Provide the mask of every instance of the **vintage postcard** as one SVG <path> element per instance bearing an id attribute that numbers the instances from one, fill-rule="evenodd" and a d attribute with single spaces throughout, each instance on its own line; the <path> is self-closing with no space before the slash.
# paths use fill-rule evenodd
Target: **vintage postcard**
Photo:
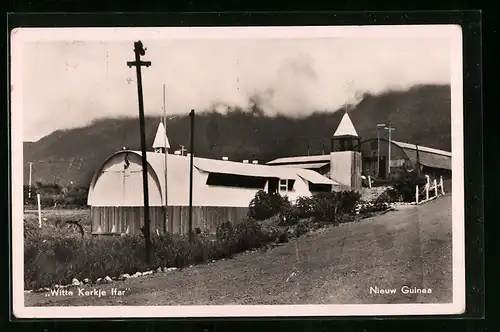
<path id="1" fill-rule="evenodd" d="M 455 25 L 415 25 L 411 26 L 126 28 L 22 28 L 11 31 L 11 83 L 13 310 L 17 318 L 340 316 L 461 314 L 465 309 L 462 30 Z"/>

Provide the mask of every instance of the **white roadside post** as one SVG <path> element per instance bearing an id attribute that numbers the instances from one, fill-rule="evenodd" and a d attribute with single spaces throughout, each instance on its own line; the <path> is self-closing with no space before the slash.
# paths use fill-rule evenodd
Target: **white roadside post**
<path id="1" fill-rule="evenodd" d="M 39 192 L 37 195 L 38 209 L 38 214 L 39 228 L 42 228 L 41 210 L 40 196 Z"/>
<path id="2" fill-rule="evenodd" d="M 437 181 L 438 180 L 434 179 L 435 196 L 438 197 L 438 188 Z"/>
<path id="3" fill-rule="evenodd" d="M 443 181 L 443 177 L 441 175 L 440 177 L 440 183 L 442 195 L 443 195 L 445 194 Z"/>
<path id="4" fill-rule="evenodd" d="M 371 181 L 371 177 L 372 176 L 368 175 L 368 182 L 370 190 L 372 187 Z"/>
<path id="5" fill-rule="evenodd" d="M 429 200 L 429 194 L 430 184 L 430 180 L 429 175 L 426 175 L 426 179 L 427 181 L 425 189 L 426 189 L 426 201 Z"/>
<path id="6" fill-rule="evenodd" d="M 417 206 L 418 204 L 419 190 L 418 185 L 416 185 L 416 192 L 415 196 L 416 202 L 415 200 Z"/>

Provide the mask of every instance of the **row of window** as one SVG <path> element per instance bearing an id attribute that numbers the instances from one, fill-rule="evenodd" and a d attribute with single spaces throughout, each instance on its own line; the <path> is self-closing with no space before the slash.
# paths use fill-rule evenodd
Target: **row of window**
<path id="1" fill-rule="evenodd" d="M 207 185 L 219 186 L 236 187 L 243 188 L 260 189 L 264 189 L 267 179 L 263 178 L 229 174 L 214 173 L 210 173 L 207 180 Z M 280 179 L 278 185 L 278 189 L 280 193 L 284 193 L 292 191 L 295 181 L 296 180 Z M 276 181 L 274 185 L 276 186 Z"/>
<path id="2" fill-rule="evenodd" d="M 270 180 L 269 182 L 264 178 L 252 177 L 232 174 L 210 173 L 207 180 L 207 185 L 234 187 L 254 189 L 264 189 L 267 182 L 269 192 L 277 192 L 282 195 L 286 195 L 288 193 L 293 191 L 294 189 L 295 180 L 291 179 Z M 315 184 L 309 183 L 309 190 L 312 192 L 327 192 L 331 191 L 331 185 Z"/>

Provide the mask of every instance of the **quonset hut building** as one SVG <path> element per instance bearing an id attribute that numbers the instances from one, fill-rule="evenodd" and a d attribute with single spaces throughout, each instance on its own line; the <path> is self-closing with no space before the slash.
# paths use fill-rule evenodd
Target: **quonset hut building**
<path id="1" fill-rule="evenodd" d="M 317 192 L 343 189 L 340 183 L 309 169 L 283 167 L 194 157 L 193 178 L 193 229 L 199 228 L 205 231 L 214 232 L 217 226 L 224 222 L 236 223 L 244 219 L 247 215 L 249 204 L 259 190 L 264 190 L 270 193 L 277 192 L 293 200 L 301 196 L 309 196 Z M 141 151 L 121 150 L 108 157 L 94 175 L 89 188 L 88 203 L 91 208 L 92 234 L 139 234 L 144 221 L 142 170 Z M 159 234 L 166 232 L 185 234 L 188 230 L 190 157 L 168 153 L 169 146 L 164 127 L 160 123 L 153 147 L 155 152 L 147 152 L 147 166 L 151 232 Z"/>

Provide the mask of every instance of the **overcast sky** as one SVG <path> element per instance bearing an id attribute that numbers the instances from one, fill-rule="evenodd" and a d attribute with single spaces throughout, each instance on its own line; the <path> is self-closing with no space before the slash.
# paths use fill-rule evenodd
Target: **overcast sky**
<path id="1" fill-rule="evenodd" d="M 143 80 L 145 111 L 147 115 L 162 114 L 162 85 L 166 86 L 166 107 L 169 114 L 188 113 L 190 109 L 200 110 L 209 108 L 216 103 L 247 107 L 251 94 L 260 93 L 264 110 L 270 114 L 278 112 L 291 115 L 304 115 L 315 110 L 334 110 L 348 102 L 354 103 L 358 94 L 365 92 L 377 93 L 389 89 L 402 89 L 416 84 L 429 83 L 450 84 L 450 44 L 448 40 L 429 36 L 425 38 L 385 38 L 233 39 L 178 39 L 172 40 L 142 39 L 147 50 L 143 60 L 151 61 L 153 66 L 143 69 Z M 126 62 L 134 59 L 133 41 L 93 41 L 32 41 L 24 43 L 22 64 L 23 68 L 22 90 L 24 122 L 24 140 L 36 140 L 56 130 L 82 126 L 97 118 L 115 116 L 138 116 L 136 76 L 135 69 L 127 67 Z"/>

